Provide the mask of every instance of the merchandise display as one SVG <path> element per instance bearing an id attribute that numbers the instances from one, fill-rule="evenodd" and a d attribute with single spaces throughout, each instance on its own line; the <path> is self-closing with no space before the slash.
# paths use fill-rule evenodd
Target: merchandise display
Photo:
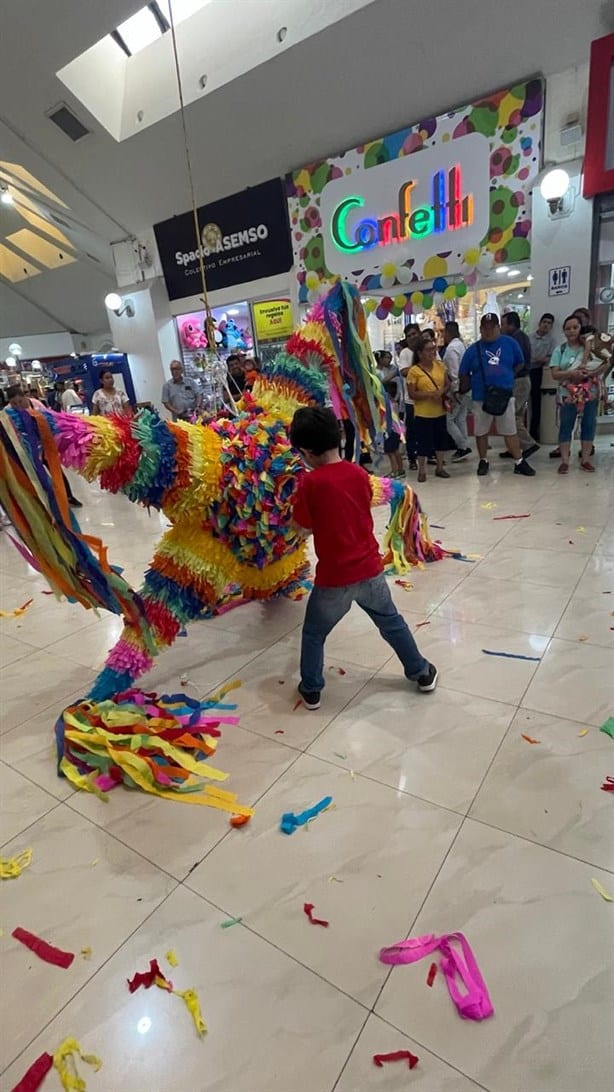
<path id="1" fill-rule="evenodd" d="M 89 694 L 97 702 L 127 689 L 151 667 L 155 654 L 172 643 L 186 623 L 233 602 L 302 595 L 308 571 L 305 541 L 291 522 L 292 502 L 300 475 L 306 472 L 287 435 L 294 412 L 301 405 L 331 403 L 339 419 L 350 419 L 362 443 L 396 427 L 373 364 L 364 315 L 357 292 L 340 282 L 313 308 L 310 319 L 289 340 L 285 349 L 255 381 L 252 392 L 243 396 L 237 417 L 222 416 L 207 425 L 165 422 L 146 408 L 133 417 L 81 417 L 68 414 L 7 412 L 4 416 L 0 499 L 35 564 L 41 567 L 54 591 L 100 604 L 105 595 L 118 614 L 127 599 L 126 626 Z M 138 596 L 119 581 L 98 544 L 96 558 L 65 504 L 56 480 L 60 461 L 92 481 L 98 478 L 103 489 L 124 494 L 132 501 L 163 511 L 173 524 L 159 543 Z M 411 486 L 372 477 L 373 504 L 390 502 L 391 518 L 386 537 L 386 559 L 402 572 L 410 565 L 443 557 L 443 547 L 430 541 L 426 522 Z M 38 457 L 42 448 L 53 475 L 53 484 Z M 86 565 L 92 573 L 82 593 L 78 589 Z"/>

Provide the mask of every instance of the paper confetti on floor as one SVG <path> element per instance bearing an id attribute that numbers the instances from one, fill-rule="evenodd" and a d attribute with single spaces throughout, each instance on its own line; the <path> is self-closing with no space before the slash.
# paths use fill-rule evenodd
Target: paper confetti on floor
<path id="1" fill-rule="evenodd" d="M 6 611 L 0 610 L 0 618 L 16 618 L 22 616 L 29 608 L 32 604 L 34 600 L 31 598 L 20 606 L 10 611 Z"/>
<path id="2" fill-rule="evenodd" d="M 174 968 L 178 966 L 179 962 L 176 953 L 172 949 L 165 952 L 165 957 L 170 966 Z"/>
<path id="3" fill-rule="evenodd" d="M 610 716 L 604 723 L 599 730 L 614 739 L 614 716 Z"/>
<path id="4" fill-rule="evenodd" d="M 483 648 L 482 652 L 487 655 L 533 662 L 541 662 L 541 657 L 536 657 L 519 654 L 508 653 L 510 652 L 488 650 Z"/>
<path id="5" fill-rule="evenodd" d="M 493 517 L 494 520 L 514 520 L 521 519 L 530 518 L 530 513 L 528 514 L 511 514 L 497 517 Z"/>
<path id="6" fill-rule="evenodd" d="M 305 903 L 303 907 L 303 911 L 308 918 L 311 924 L 329 928 L 329 921 L 315 917 L 313 913 L 315 906 L 311 903 Z"/>
<path id="7" fill-rule="evenodd" d="M 47 1053 L 42 1053 L 29 1068 L 19 1082 L 12 1090 L 12 1092 L 37 1092 L 46 1076 L 53 1067 L 54 1062 L 53 1057 Z"/>
<path id="8" fill-rule="evenodd" d="M 0 856 L 0 879 L 11 879 L 19 877 L 26 868 L 31 864 L 33 852 L 31 848 L 27 848 L 13 858 L 7 858 Z"/>
<path id="9" fill-rule="evenodd" d="M 377 1054 L 373 1056 L 373 1062 L 376 1066 L 381 1067 L 386 1063 L 393 1062 L 406 1061 L 410 1070 L 414 1068 L 419 1063 L 419 1058 L 406 1050 L 402 1050 L 381 1054 Z"/>
<path id="10" fill-rule="evenodd" d="M 614 902 L 614 898 L 601 884 L 596 878 L 592 878 L 591 882 L 594 888 L 597 892 L 605 901 L 610 902 Z"/>
<path id="11" fill-rule="evenodd" d="M 284 813 L 281 818 L 280 825 L 280 830 L 284 833 L 289 835 L 293 834 L 297 827 L 302 826 L 309 822 L 323 811 L 329 808 L 332 802 L 332 797 L 328 796 L 323 798 L 316 804 L 312 808 L 308 809 L 297 815 L 291 812 Z"/>
<path id="12" fill-rule="evenodd" d="M 219 924 L 222 929 L 227 929 L 233 926 L 242 922 L 242 917 L 236 917 L 227 920 Z"/>
<path id="13" fill-rule="evenodd" d="M 521 738 L 530 744 L 537 744 L 541 743 L 541 741 L 521 732 Z"/>
<path id="14" fill-rule="evenodd" d="M 583 737 L 588 734 L 589 730 L 590 729 L 586 728 L 581 730 L 578 734 L 579 737 Z"/>
<path id="15" fill-rule="evenodd" d="M 12 936 L 35 954 L 42 960 L 56 966 L 66 969 L 71 965 L 75 958 L 74 953 L 68 952 L 49 944 L 35 934 L 18 926 L 12 931 Z"/>

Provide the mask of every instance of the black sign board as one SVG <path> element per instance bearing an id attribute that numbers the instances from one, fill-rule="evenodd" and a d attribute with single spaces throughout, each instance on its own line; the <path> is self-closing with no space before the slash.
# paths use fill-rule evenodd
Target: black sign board
<path id="1" fill-rule="evenodd" d="M 211 291 L 289 271 L 293 261 L 285 193 L 281 179 L 274 179 L 198 209 L 199 237 L 197 241 L 193 213 L 189 211 L 154 226 L 154 230 L 168 293 L 171 300 L 202 294 L 199 246 L 202 250 L 207 288 Z"/>

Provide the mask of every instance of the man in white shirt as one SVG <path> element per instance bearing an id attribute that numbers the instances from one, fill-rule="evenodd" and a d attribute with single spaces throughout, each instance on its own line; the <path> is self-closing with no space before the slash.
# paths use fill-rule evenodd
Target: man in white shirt
<path id="1" fill-rule="evenodd" d="M 419 324 L 412 324 L 405 325 L 404 332 L 404 343 L 398 358 L 398 369 L 403 380 L 405 395 L 405 417 L 406 451 L 410 469 L 417 470 L 417 444 L 414 425 L 414 403 L 408 399 L 406 383 L 407 374 L 413 364 L 414 346 L 421 333 Z"/>
<path id="2" fill-rule="evenodd" d="M 445 349 L 443 357 L 451 382 L 451 394 L 454 404 L 453 410 L 447 414 L 447 430 L 456 447 L 451 461 L 455 463 L 463 460 L 472 452 L 468 442 L 467 425 L 467 413 L 470 406 L 471 398 L 470 393 L 460 394 L 459 389 L 459 367 L 465 351 L 465 345 L 460 336 L 459 327 L 457 321 L 447 321 L 444 328 L 444 341 Z"/>
<path id="3" fill-rule="evenodd" d="M 64 390 L 61 394 L 61 409 L 67 412 L 72 412 L 72 406 L 78 406 L 82 408 L 83 404 L 74 388 L 72 380 L 68 380 Z"/>

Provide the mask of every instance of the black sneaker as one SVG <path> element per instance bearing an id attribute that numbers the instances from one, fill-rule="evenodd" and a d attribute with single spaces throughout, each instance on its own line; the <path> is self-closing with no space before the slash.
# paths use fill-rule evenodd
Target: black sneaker
<path id="1" fill-rule="evenodd" d="M 512 457 L 511 453 L 509 451 L 505 450 L 505 451 L 499 453 L 499 458 L 504 459 L 511 459 Z"/>
<path id="2" fill-rule="evenodd" d="M 514 474 L 517 474 L 525 476 L 535 476 L 536 472 L 535 469 L 530 466 L 523 458 L 520 462 L 515 465 L 514 470 Z"/>
<path id="3" fill-rule="evenodd" d="M 309 710 L 314 711 L 320 708 L 320 692 L 316 691 L 312 692 L 308 692 L 303 689 L 302 684 L 298 684 L 298 692 L 302 699 L 305 707 Z"/>
<path id="4" fill-rule="evenodd" d="M 430 692 L 434 691 L 437 685 L 438 677 L 438 672 L 436 668 L 433 664 L 429 664 L 428 673 L 417 678 L 417 687 L 420 692 Z"/>
<path id="5" fill-rule="evenodd" d="M 590 454 L 593 457 L 595 453 L 595 447 L 593 443 Z M 582 454 L 581 450 L 579 451 L 578 452 L 578 458 L 582 460 Z"/>
<path id="6" fill-rule="evenodd" d="M 467 448 L 463 449 L 457 449 L 453 454 L 451 459 L 452 463 L 458 463 L 462 461 L 468 457 L 471 453 L 471 448 Z"/>
<path id="7" fill-rule="evenodd" d="M 74 497 L 70 497 L 68 501 L 70 506 L 76 508 L 80 508 L 83 506 L 82 503 L 78 499 Z"/>
<path id="8" fill-rule="evenodd" d="M 409 463 L 409 468 L 412 472 L 417 470 L 417 462 L 415 459 L 411 459 Z"/>
<path id="9" fill-rule="evenodd" d="M 549 454 L 549 458 L 552 459 L 556 459 L 561 458 L 561 454 L 560 450 L 557 446 L 556 448 L 552 450 Z"/>
<path id="10" fill-rule="evenodd" d="M 477 470 L 477 476 L 484 476 L 488 474 L 489 470 L 489 461 L 482 459 L 480 459 Z"/>
<path id="11" fill-rule="evenodd" d="M 523 458 L 526 459 L 540 450 L 540 445 L 537 443 L 533 443 L 530 447 L 523 452 Z"/>

